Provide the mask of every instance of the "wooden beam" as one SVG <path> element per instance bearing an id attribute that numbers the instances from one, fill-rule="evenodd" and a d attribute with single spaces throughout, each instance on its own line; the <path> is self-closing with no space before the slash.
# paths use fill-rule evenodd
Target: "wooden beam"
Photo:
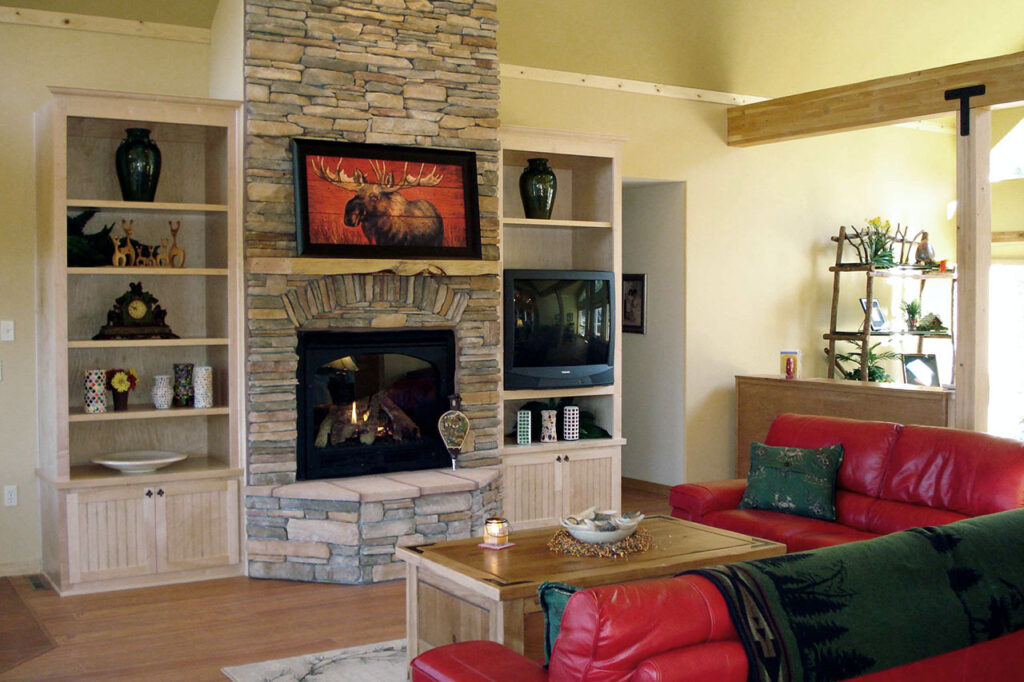
<path id="1" fill-rule="evenodd" d="M 0 23 L 18 24 L 30 26 L 76 30 L 206 44 L 210 44 L 210 30 L 206 28 L 168 24 L 62 12 L 11 7 L 0 7 Z"/>
<path id="2" fill-rule="evenodd" d="M 988 364 L 988 301 L 992 235 L 991 230 L 991 203 L 989 177 L 989 158 L 991 146 L 991 111 L 987 109 L 971 109 L 970 114 L 970 135 L 957 137 L 957 307 L 954 381 L 956 388 L 954 425 L 958 428 L 981 431 L 986 430 L 989 393 Z"/>
<path id="3" fill-rule="evenodd" d="M 730 146 L 747 146 L 923 119 L 957 111 L 959 102 L 944 100 L 945 90 L 979 84 L 986 85 L 986 93 L 970 100 L 970 107 L 990 107 L 1024 101 L 1024 52 L 1011 54 L 878 79 L 729 108 L 727 141 Z"/>
<path id="4" fill-rule="evenodd" d="M 1024 231 L 992 231 L 992 243 L 1001 243 L 1024 242 Z"/>

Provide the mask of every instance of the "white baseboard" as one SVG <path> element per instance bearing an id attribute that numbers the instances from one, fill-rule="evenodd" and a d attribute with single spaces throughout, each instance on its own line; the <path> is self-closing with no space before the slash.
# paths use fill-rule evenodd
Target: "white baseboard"
<path id="1" fill-rule="evenodd" d="M 0 577 L 37 574 L 41 572 L 41 565 L 39 561 L 36 561 L 0 563 Z"/>

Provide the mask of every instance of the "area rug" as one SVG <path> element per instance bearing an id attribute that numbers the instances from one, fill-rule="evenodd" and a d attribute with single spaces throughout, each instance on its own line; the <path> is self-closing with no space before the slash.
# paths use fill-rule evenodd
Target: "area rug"
<path id="1" fill-rule="evenodd" d="M 40 625 L 32 613 L 22 601 L 8 578 L 0 578 L 0 673 L 5 672 L 24 662 L 53 648 L 55 644 L 50 636 Z"/>
<path id="2" fill-rule="evenodd" d="M 236 682 L 292 682 L 305 681 L 328 682 L 404 682 L 408 679 L 405 638 L 313 654 L 225 668 L 221 672 Z"/>

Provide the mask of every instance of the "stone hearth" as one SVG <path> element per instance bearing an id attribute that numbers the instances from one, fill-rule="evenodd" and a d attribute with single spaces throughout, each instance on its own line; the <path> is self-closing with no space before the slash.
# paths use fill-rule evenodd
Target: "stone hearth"
<path id="1" fill-rule="evenodd" d="M 468 469 L 422 471 L 328 480 L 301 482 L 280 486 L 249 487 L 247 494 L 249 573 L 251 577 L 350 583 L 370 583 L 404 577 L 404 562 L 394 560 L 395 547 L 463 538 L 482 534 L 483 518 L 497 514 L 500 504 L 500 473 L 497 466 Z"/>

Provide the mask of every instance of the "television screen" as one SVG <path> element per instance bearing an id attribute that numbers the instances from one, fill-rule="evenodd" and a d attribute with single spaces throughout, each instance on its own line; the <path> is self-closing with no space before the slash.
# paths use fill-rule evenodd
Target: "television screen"
<path id="1" fill-rule="evenodd" d="M 520 387 L 606 384 L 612 382 L 611 374 L 613 334 L 613 277 L 611 273 L 579 271 L 511 271 L 506 273 L 506 387 Z"/>

